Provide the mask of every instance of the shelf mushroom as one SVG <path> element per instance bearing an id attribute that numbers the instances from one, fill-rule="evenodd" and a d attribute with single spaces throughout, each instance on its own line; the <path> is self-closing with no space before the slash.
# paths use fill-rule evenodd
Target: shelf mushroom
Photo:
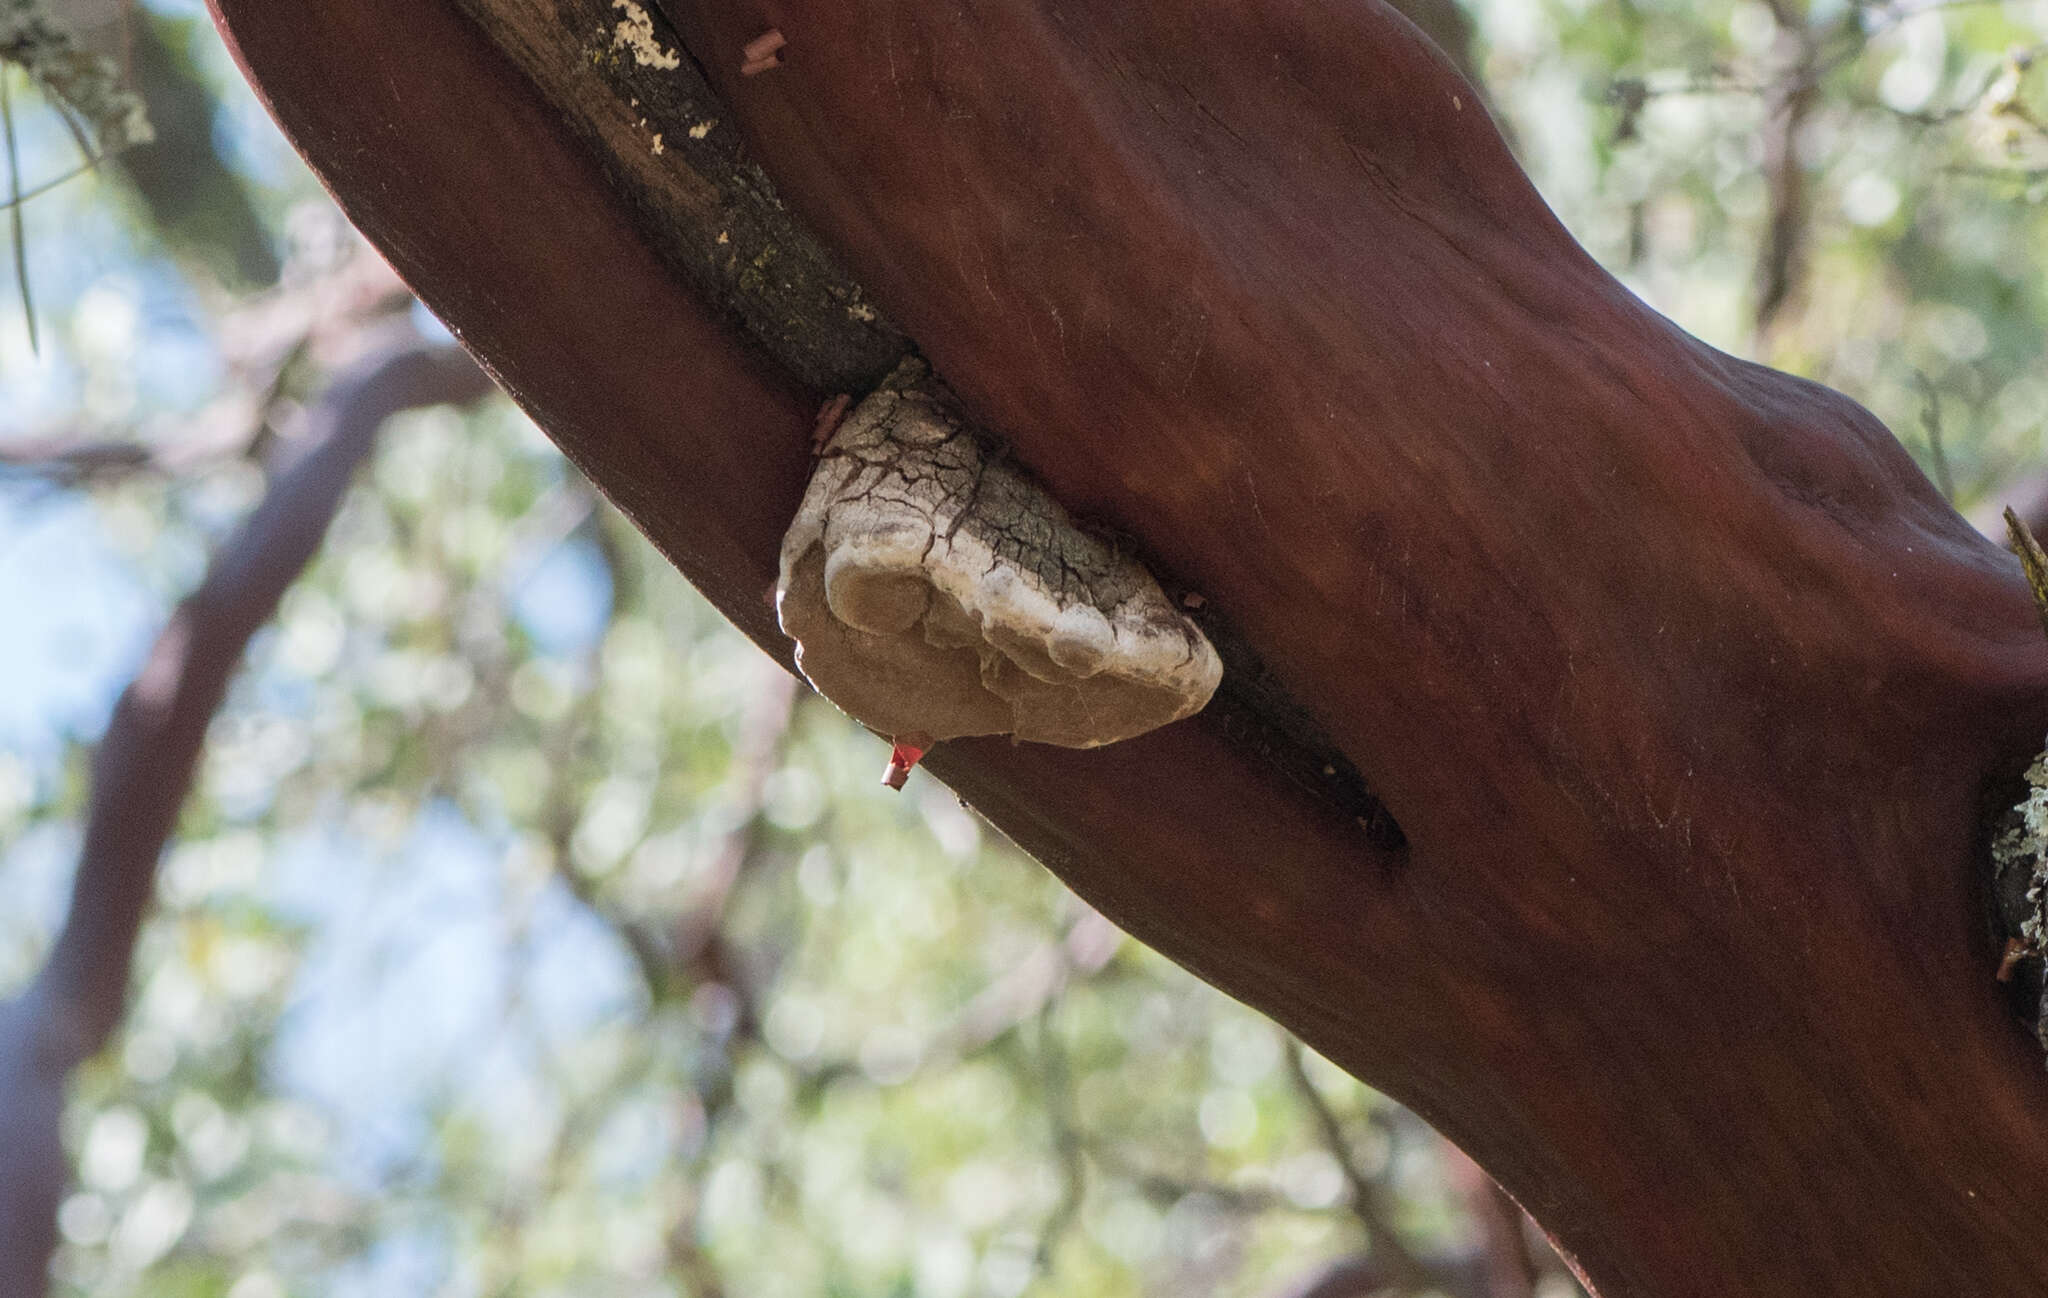
<path id="1" fill-rule="evenodd" d="M 1009 734 L 1018 739 L 1084 749 L 1130 738 L 1201 710 L 1221 679 L 1217 652 L 1140 563 L 1080 527 L 1038 484 L 998 457 L 922 361 L 911 359 L 849 413 L 824 442 L 799 512 L 782 544 L 776 599 L 780 625 L 797 643 L 797 666 L 820 693 L 894 744 L 888 782 L 896 788 L 932 743 L 963 736 Z"/>

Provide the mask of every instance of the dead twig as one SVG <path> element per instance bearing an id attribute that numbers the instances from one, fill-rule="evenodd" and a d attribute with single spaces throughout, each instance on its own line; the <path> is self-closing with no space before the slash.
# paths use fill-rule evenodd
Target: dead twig
<path id="1" fill-rule="evenodd" d="M 1383 1262 L 1389 1274 L 1408 1290 L 1424 1290 L 1431 1282 L 1430 1270 L 1401 1240 L 1378 1184 L 1361 1167 L 1340 1120 L 1307 1072 L 1304 1046 L 1290 1036 L 1284 1054 L 1287 1073 L 1295 1091 L 1308 1108 L 1326 1151 L 1336 1160 L 1349 1188 L 1349 1208 L 1367 1230 L 1371 1256 Z"/>

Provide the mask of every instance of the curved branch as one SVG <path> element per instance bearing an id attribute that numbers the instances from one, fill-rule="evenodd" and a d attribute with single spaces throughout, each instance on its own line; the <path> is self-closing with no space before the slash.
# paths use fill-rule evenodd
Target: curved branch
<path id="1" fill-rule="evenodd" d="M 1119 529 L 1224 613 L 1399 818 L 1409 847 L 1386 851 L 1218 713 L 1084 754 L 966 741 L 933 767 L 1119 925 L 1293 1028 L 1326 1056 L 1414 1108 L 1482 1162 L 1607 1296 L 1948 1291 L 2031 1296 L 2048 1267 L 2048 1087 L 1994 980 L 1972 851 L 1985 787 L 2048 730 L 2048 661 L 2016 566 L 1957 519 L 1877 421 L 1836 393 L 1720 355 L 1653 314 L 1579 250 L 1521 175 L 1466 82 L 1385 5 L 1352 0 L 963 4 L 923 0 L 777 0 L 778 65 L 741 77 L 762 11 L 725 0 L 665 4 L 682 35 L 663 55 L 710 78 L 688 116 L 635 119 L 633 71 L 588 57 L 606 28 L 581 1 L 464 0 L 469 10 L 526 13 L 531 44 L 501 50 L 447 1 L 214 2 L 245 67 L 346 209 L 583 468 L 744 629 L 781 655 L 762 595 L 803 478 L 818 391 L 761 358 L 768 344 L 672 263 L 676 232 L 649 217 L 664 186 L 717 233 L 718 187 L 650 142 L 735 119 L 782 201 L 1068 508 Z"/>
<path id="2" fill-rule="evenodd" d="M 95 757 L 85 834 L 69 912 L 43 968 L 19 998 L 0 1004 L 0 1189 L 0 1298 L 39 1298 L 55 1241 L 55 1210 L 67 1179 L 58 1134 L 65 1082 L 72 1070 L 103 1047 L 123 1014 L 135 939 L 153 891 L 157 864 L 190 788 L 206 732 L 250 636 L 273 615 L 281 597 L 317 551 L 355 469 L 392 413 L 421 405 L 473 401 L 489 390 L 489 382 L 459 348 L 409 339 L 384 346 L 338 378 L 312 410 L 303 450 L 277 472 L 262 501 L 218 552 L 199 586 L 179 605 L 116 706 Z"/>

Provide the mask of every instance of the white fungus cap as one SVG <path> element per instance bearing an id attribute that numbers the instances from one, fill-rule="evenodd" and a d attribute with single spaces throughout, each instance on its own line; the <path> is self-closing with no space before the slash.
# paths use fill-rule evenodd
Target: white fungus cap
<path id="1" fill-rule="evenodd" d="M 1039 486 L 1007 463 L 993 462 L 924 363 L 911 359 L 850 413 L 825 447 L 781 551 L 777 606 L 782 630 L 798 642 L 797 664 L 818 691 L 864 724 L 885 736 L 921 732 L 937 740 L 987 733 L 1086 748 L 1129 738 L 1201 710 L 1220 681 L 1221 664 L 1212 646 L 1141 565 L 1080 528 Z"/>

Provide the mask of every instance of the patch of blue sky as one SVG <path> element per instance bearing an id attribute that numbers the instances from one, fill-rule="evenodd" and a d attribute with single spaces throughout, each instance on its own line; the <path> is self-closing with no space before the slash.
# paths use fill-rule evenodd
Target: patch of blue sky
<path id="1" fill-rule="evenodd" d="M 321 699 L 322 691 L 317 683 L 296 672 L 284 669 L 274 661 L 278 631 L 274 625 L 258 632 L 245 655 L 239 678 L 234 684 L 233 704 L 276 716 L 298 719 L 310 718 Z"/>
<path id="2" fill-rule="evenodd" d="M 491 846 L 450 811 L 423 815 L 400 851 L 387 856 L 340 837 L 280 862 L 280 883 L 305 906 L 316 936 L 301 963 L 290 1001 L 278 1026 L 270 1062 L 274 1085 L 317 1106 L 335 1126 L 337 1171 L 370 1187 L 422 1156 L 431 1125 L 424 1099 L 460 1077 L 494 1036 L 507 968 L 500 913 L 502 882 Z"/>
<path id="3" fill-rule="evenodd" d="M 428 1155 L 431 1096 L 459 1101 L 530 1076 L 540 1060 L 630 1007 L 637 992 L 628 957 L 609 930 L 552 881 L 529 899 L 504 867 L 507 844 L 477 831 L 448 803 L 423 809 L 402 847 L 387 856 L 340 833 L 302 839 L 283 853 L 274 874 L 274 904 L 314 932 L 274 1043 L 270 1070 L 280 1089 L 317 1105 L 335 1126 L 337 1171 L 370 1186 Z M 531 1049 L 508 1048 L 517 1036 Z"/>
<path id="4" fill-rule="evenodd" d="M 142 261 L 135 268 L 141 287 L 139 344 L 135 350 L 136 382 L 139 403 L 143 409 L 181 411 L 194 409 L 218 393 L 226 373 L 211 333 L 202 318 L 202 309 L 190 284 L 165 262 Z"/>
<path id="5" fill-rule="evenodd" d="M 328 1298 L 390 1298 L 394 1295 L 445 1294 L 453 1257 L 452 1245 L 443 1232 L 420 1226 L 383 1230 L 363 1254 L 341 1266 L 322 1290 Z"/>
<path id="6" fill-rule="evenodd" d="M 139 579 L 129 561 L 110 547 L 91 501 L 64 494 L 25 504 L 18 490 L 0 488 L 0 747 L 37 764 L 54 758 L 68 740 L 93 740 L 103 728 L 114 701 L 134 673 L 167 611 Z"/>
<path id="7" fill-rule="evenodd" d="M 409 318 L 424 340 L 437 342 L 456 342 L 455 336 L 433 312 L 423 303 L 414 298 L 409 309 Z M 553 449 L 552 443 L 548 443 L 548 448 Z"/>
<path id="8" fill-rule="evenodd" d="M 0 999 L 10 995 L 33 975 L 65 914 L 81 839 L 79 827 L 67 821 L 45 821 L 29 824 L 12 841 L 0 840 Z"/>
<path id="9" fill-rule="evenodd" d="M 510 592 L 511 612 L 539 652 L 557 657 L 577 656 L 595 645 L 610 620 L 614 592 L 610 570 L 598 545 L 579 534 L 548 550 L 528 571 L 517 578 Z"/>
<path id="10" fill-rule="evenodd" d="M 593 1024 L 612 1019 L 634 1008 L 643 991 L 631 960 L 613 928 L 589 912 L 559 881 L 551 879 L 534 901 L 528 923 L 526 959 L 522 967 L 521 999 L 545 1045 L 559 1048 L 586 1037 Z"/>
<path id="11" fill-rule="evenodd" d="M 24 237 L 41 351 L 31 351 L 18 284 L 10 269 L 0 290 L 0 436 L 120 436 L 125 430 L 91 425 L 132 418 L 135 411 L 176 412 L 192 409 L 217 391 L 222 374 L 220 360 L 199 317 L 202 309 L 193 290 L 168 262 L 149 258 L 133 244 L 129 227 L 115 215 L 104 180 L 85 176 L 24 205 Z M 97 376 L 101 390 L 114 377 L 124 397 L 113 410 L 92 386 Z"/>

